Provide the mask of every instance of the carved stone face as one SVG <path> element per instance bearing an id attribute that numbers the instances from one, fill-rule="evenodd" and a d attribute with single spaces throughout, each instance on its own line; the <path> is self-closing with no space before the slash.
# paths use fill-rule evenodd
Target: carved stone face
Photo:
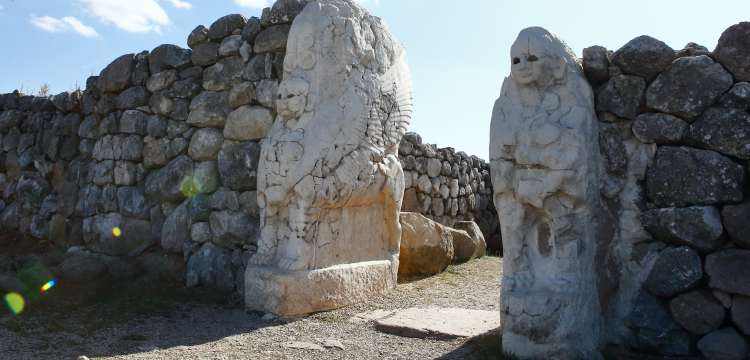
<path id="1" fill-rule="evenodd" d="M 305 110 L 309 88 L 309 83 L 303 79 L 293 78 L 292 79 L 284 80 L 280 85 L 278 92 L 278 98 L 276 103 L 277 111 L 286 121 L 293 118 L 299 118 Z"/>
<path id="2" fill-rule="evenodd" d="M 520 85 L 530 85 L 541 82 L 545 76 L 551 75 L 546 73 L 547 64 L 544 63 L 548 61 L 546 54 L 540 47 L 538 41 L 532 37 L 519 37 L 513 45 L 511 49 L 511 74 L 516 83 Z"/>

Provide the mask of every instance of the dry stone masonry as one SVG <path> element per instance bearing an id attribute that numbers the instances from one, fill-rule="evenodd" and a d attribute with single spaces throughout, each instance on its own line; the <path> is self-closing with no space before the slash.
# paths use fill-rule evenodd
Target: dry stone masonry
<path id="1" fill-rule="evenodd" d="M 708 359 L 745 359 L 750 353 L 748 294 L 750 255 L 747 224 L 750 219 L 748 168 L 750 157 L 750 91 L 747 72 L 750 55 L 750 22 L 730 26 L 722 35 L 714 52 L 692 42 L 678 52 L 651 36 L 640 36 L 613 53 L 597 45 L 584 50 L 582 64 L 584 72 L 595 91 L 600 130 L 599 145 L 603 160 L 601 192 L 611 224 L 599 241 L 597 273 L 602 307 L 605 315 L 604 342 L 622 345 L 634 350 L 660 356 L 691 356 L 699 354 Z"/>

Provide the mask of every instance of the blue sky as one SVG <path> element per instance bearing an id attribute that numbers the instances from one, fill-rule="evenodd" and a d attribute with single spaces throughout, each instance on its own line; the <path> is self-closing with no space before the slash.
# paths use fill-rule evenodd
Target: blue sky
<path id="1" fill-rule="evenodd" d="M 420 133 L 425 141 L 455 148 L 487 158 L 490 114 L 504 77 L 509 73 L 508 50 L 518 32 L 527 26 L 543 26 L 566 41 L 579 56 L 584 46 L 599 45 L 615 50 L 634 37 L 645 34 L 656 37 L 678 50 L 691 40 L 713 49 L 722 31 L 732 24 L 750 20 L 750 0 L 717 0 L 710 2 L 698 0 L 609 0 L 581 0 L 573 2 L 554 0 L 523 1 L 519 0 L 360 0 L 371 12 L 383 18 L 408 51 L 414 84 L 415 114 L 412 129 Z M 152 49 L 163 42 L 186 46 L 187 35 L 198 24 L 210 25 L 216 18 L 233 12 L 257 17 L 267 0 L 0 0 L 0 32 L 2 39 L 0 58 L 0 92 L 8 92 L 20 87 L 34 94 L 43 83 L 48 84 L 52 93 L 73 89 L 78 83 L 82 88 L 87 76 L 97 73 L 118 55 Z"/>

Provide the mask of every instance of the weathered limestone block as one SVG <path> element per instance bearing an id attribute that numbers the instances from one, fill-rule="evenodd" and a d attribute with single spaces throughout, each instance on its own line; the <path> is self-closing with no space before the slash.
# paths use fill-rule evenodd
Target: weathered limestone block
<path id="1" fill-rule="evenodd" d="M 701 115 L 697 119 L 694 123 L 690 125 L 685 137 L 686 142 L 691 144 L 745 160 L 750 159 L 750 114 L 742 110 L 713 107 L 708 109 Z"/>
<path id="2" fill-rule="evenodd" d="M 709 283 L 710 288 L 721 290 L 730 293 L 750 296 L 750 273 L 746 271 L 748 262 L 750 264 L 750 250 L 732 249 L 725 249 L 707 256 L 705 268 Z"/>
<path id="3" fill-rule="evenodd" d="M 687 208 L 670 208 L 649 210 L 643 213 L 642 218 L 644 227 L 658 240 L 678 245 L 688 245 L 706 253 L 717 249 L 723 243 L 723 239 L 720 238 L 723 232 L 721 217 L 718 209 L 711 207 L 691 207 Z"/>
<path id="4" fill-rule="evenodd" d="M 630 41 L 612 55 L 612 63 L 619 67 L 625 73 L 639 76 L 647 80 L 652 80 L 661 72 L 671 64 L 675 56 L 675 51 L 663 42 L 649 36 L 643 35 Z"/>
<path id="5" fill-rule="evenodd" d="M 511 49 L 511 75 L 505 79 L 500 97 L 495 104 L 491 125 L 490 156 L 494 199 L 502 229 L 504 256 L 501 300 L 502 338 L 504 351 L 523 358 L 591 358 L 598 355 L 600 313 L 594 266 L 597 230 L 595 215 L 599 204 L 599 176 L 596 165 L 599 159 L 597 119 L 593 107 L 593 93 L 571 51 L 560 39 L 541 28 L 528 28 L 521 32 Z"/>
<path id="6" fill-rule="evenodd" d="M 460 230 L 465 231 L 471 240 L 473 253 L 467 253 L 468 259 L 479 258 L 485 256 L 487 245 L 483 234 L 479 227 L 479 225 L 473 221 L 456 221 L 453 226 L 456 230 Z M 455 257 L 458 258 L 461 251 L 457 245 L 454 237 L 454 248 L 456 255 Z"/>
<path id="7" fill-rule="evenodd" d="M 644 284 L 644 288 L 654 295 L 668 298 L 691 289 L 697 285 L 703 276 L 703 271 L 701 259 L 697 252 L 686 246 L 674 248 L 669 248 L 661 252 L 654 265 Z"/>
<path id="8" fill-rule="evenodd" d="M 705 336 L 698 341 L 697 346 L 703 356 L 707 359 L 735 359 L 737 360 L 746 359 L 750 351 L 750 346 L 747 340 L 740 335 L 733 327 L 727 327 L 715 331 Z"/>
<path id="9" fill-rule="evenodd" d="M 726 313 L 724 308 L 720 302 L 713 297 L 710 292 L 704 291 L 694 291 L 678 296 L 670 301 L 670 310 L 676 322 L 691 333 L 699 335 L 703 335 L 719 328 L 723 323 Z"/>
<path id="10" fill-rule="evenodd" d="M 715 58 L 732 73 L 737 81 L 750 81 L 750 22 L 741 22 L 730 27 L 723 32 L 714 51 Z"/>
<path id="11" fill-rule="evenodd" d="M 399 212 L 404 191 L 403 171 L 397 157 L 398 146 L 411 119 L 411 84 L 404 52 L 379 19 L 370 15 L 361 7 L 349 0 L 322 0 L 309 3 L 291 26 L 284 63 L 284 73 L 276 105 L 278 116 L 268 136 L 263 142 L 258 170 L 258 198 L 262 228 L 257 253 L 251 259 L 245 277 L 246 306 L 251 309 L 267 311 L 282 315 L 296 315 L 340 307 L 392 288 L 396 281 L 401 230 Z"/>
<path id="12" fill-rule="evenodd" d="M 401 213 L 400 220 L 402 228 L 402 237 L 400 247 L 400 251 L 398 275 L 402 277 L 434 275 L 443 272 L 451 263 L 455 257 L 453 237 L 450 229 L 417 213 Z"/>

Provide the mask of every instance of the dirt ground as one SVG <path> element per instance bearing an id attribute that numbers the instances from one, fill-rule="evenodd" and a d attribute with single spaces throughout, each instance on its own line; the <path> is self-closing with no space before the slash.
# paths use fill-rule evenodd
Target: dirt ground
<path id="1" fill-rule="evenodd" d="M 74 359 L 82 355 L 95 359 L 407 359 L 499 359 L 501 351 L 497 333 L 469 340 L 463 339 L 448 341 L 406 338 L 377 332 L 371 322 L 352 322 L 350 317 L 368 310 L 436 306 L 498 311 L 501 268 L 501 258 L 486 257 L 453 267 L 438 276 L 399 284 L 396 290 L 385 296 L 345 308 L 294 320 L 282 320 L 243 310 L 239 299 L 205 290 L 185 289 L 176 284 L 172 286 L 161 284 L 154 289 L 143 283 L 104 284 L 88 290 L 66 289 L 62 285 L 39 301 L 29 304 L 24 312 L 17 316 L 0 315 L 0 359 Z M 289 348 L 288 343 L 299 342 L 321 345 L 328 340 L 343 346 L 318 350 Z"/>

